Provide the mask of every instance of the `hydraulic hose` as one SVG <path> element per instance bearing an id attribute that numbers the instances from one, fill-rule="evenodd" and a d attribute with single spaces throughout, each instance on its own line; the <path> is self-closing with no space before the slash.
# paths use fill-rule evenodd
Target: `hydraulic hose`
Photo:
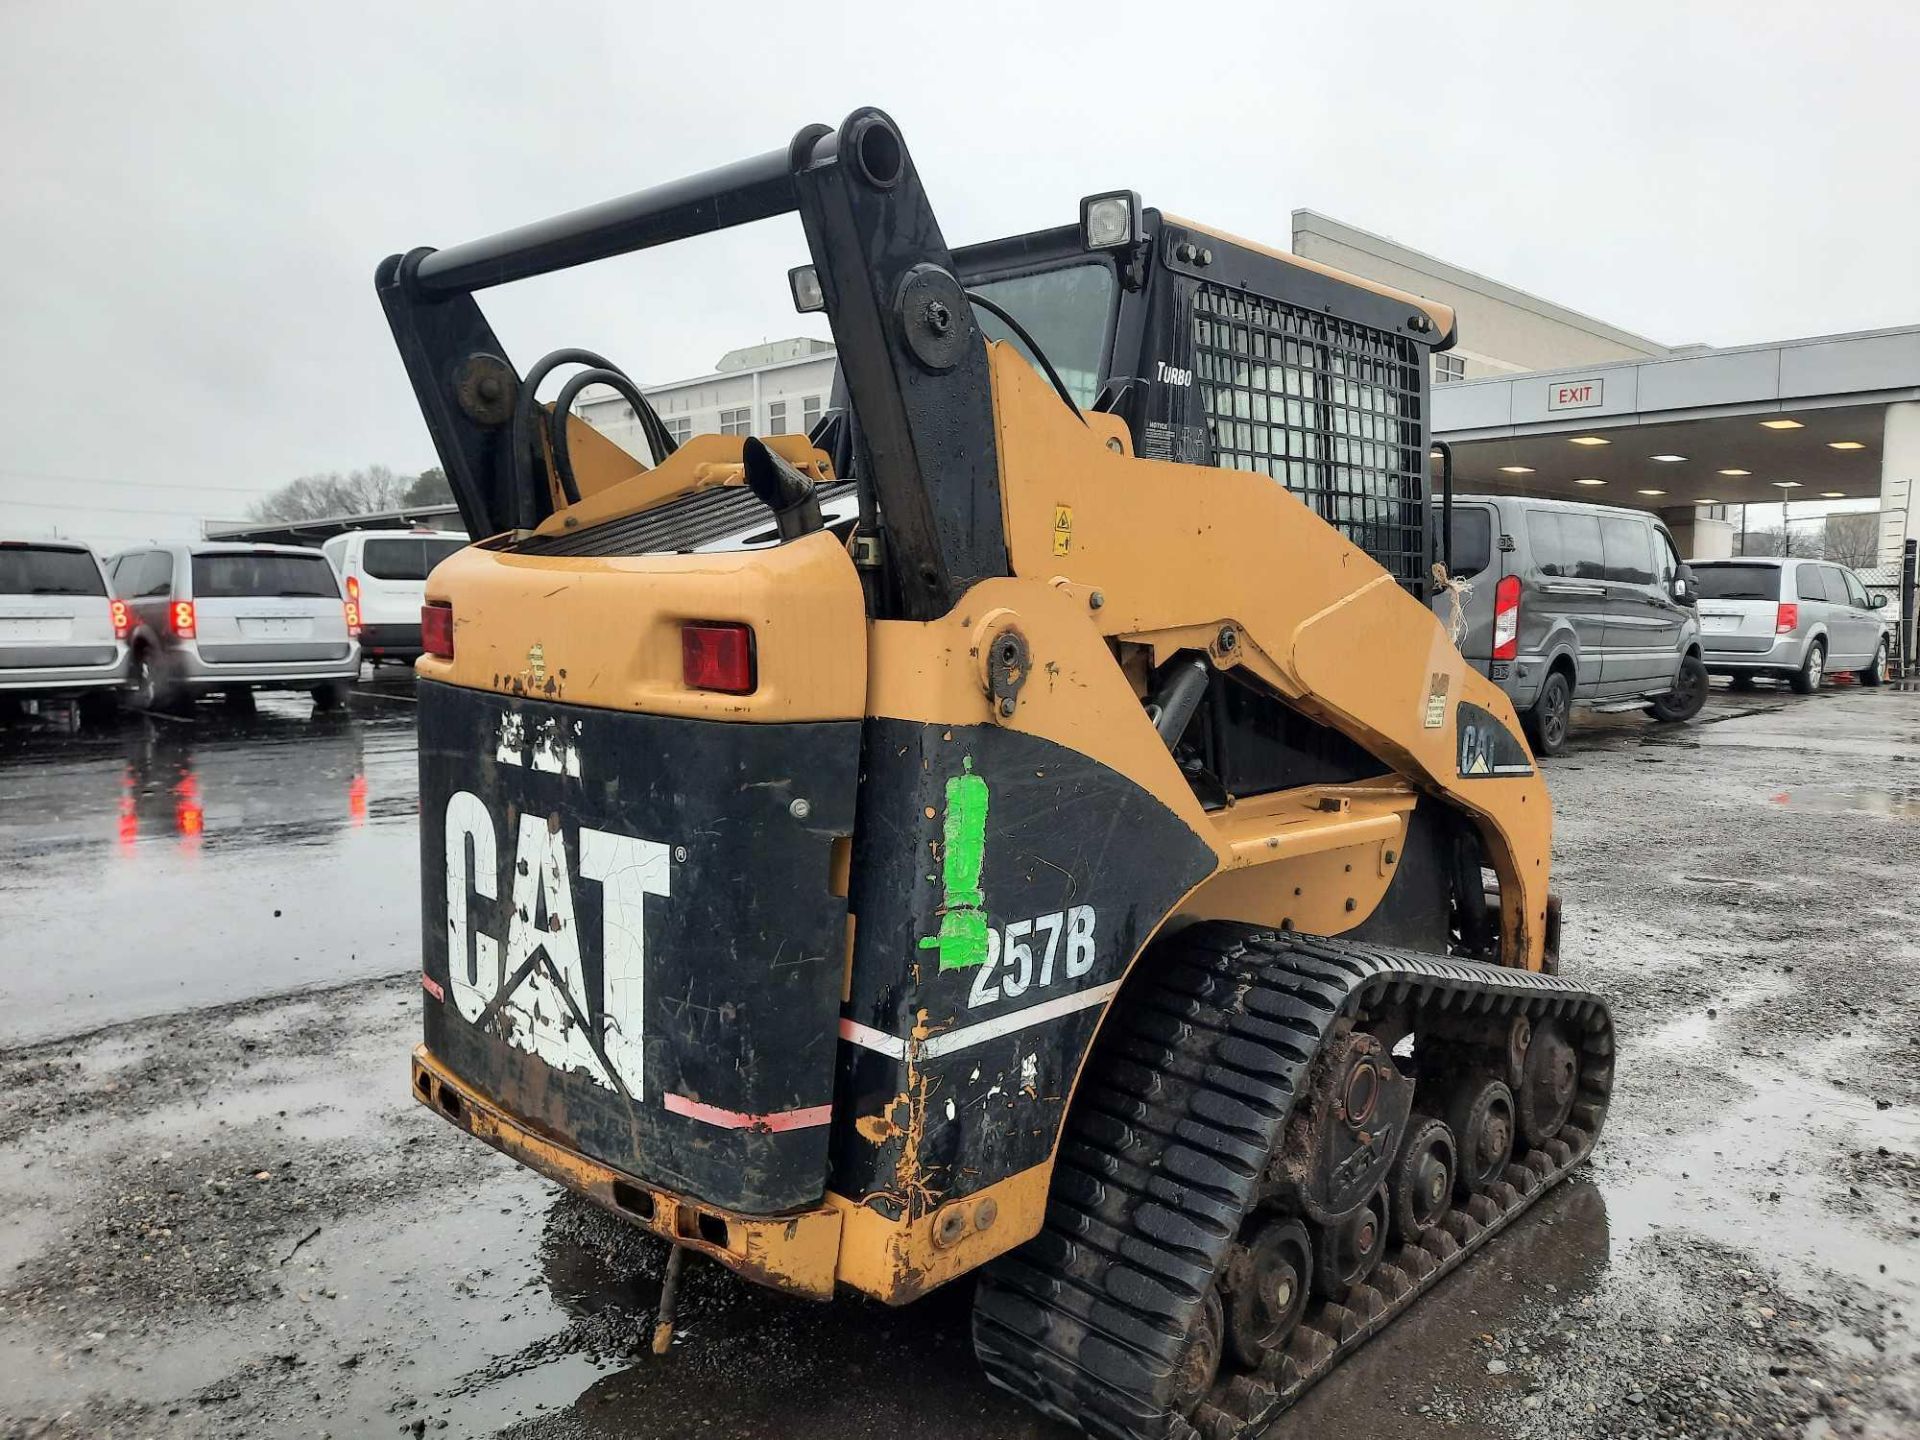
<path id="1" fill-rule="evenodd" d="M 513 486 L 513 527 L 525 530 L 538 523 L 538 487 L 532 429 L 538 389 L 551 372 L 564 365 L 587 365 L 626 379 L 616 366 L 598 353 L 580 348 L 567 348 L 548 353 L 527 372 L 517 395 L 510 433 Z M 652 407 L 641 397 L 635 408 L 657 459 L 662 459 L 676 448 Z"/>

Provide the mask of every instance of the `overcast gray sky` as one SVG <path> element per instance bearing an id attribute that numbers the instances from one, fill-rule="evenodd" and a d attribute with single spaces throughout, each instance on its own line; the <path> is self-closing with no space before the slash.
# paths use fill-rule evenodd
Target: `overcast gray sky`
<path id="1" fill-rule="evenodd" d="M 459 241 L 783 144 L 800 125 L 878 103 L 900 121 L 950 240 L 973 240 L 1071 219 L 1080 194 L 1128 185 L 1163 207 L 1285 246 L 1291 208 L 1309 206 L 1665 342 L 1729 344 L 1920 321 L 1920 196 L 1911 161 L 1920 119 L 1920 8 L 1901 0 L 1623 0 L 1577 4 L 1007 4 L 565 4 L 0 1 L 0 526 L 66 524 L 114 545 L 202 516 L 238 515 L 265 490 L 302 473 L 381 463 L 412 471 L 434 460 L 371 288 L 374 265 L 390 251 Z M 702 372 L 731 346 L 825 329 L 791 314 L 783 273 L 804 254 L 791 218 L 487 294 L 484 304 L 518 363 L 566 343 L 601 349 L 644 382 Z"/>

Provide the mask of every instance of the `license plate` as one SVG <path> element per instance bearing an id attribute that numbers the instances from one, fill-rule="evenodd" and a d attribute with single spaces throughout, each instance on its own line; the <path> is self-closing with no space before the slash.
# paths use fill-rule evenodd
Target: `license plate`
<path id="1" fill-rule="evenodd" d="M 304 637 L 310 633 L 311 621 L 284 617 L 255 617 L 241 619 L 240 624 L 242 634 L 250 638 L 277 639 Z"/>
<path id="2" fill-rule="evenodd" d="M 1738 629 L 1739 622 L 1738 617 L 1723 615 L 1702 615 L 1702 631 L 1717 633 L 1731 632 Z"/>
<path id="3" fill-rule="evenodd" d="M 0 641 L 19 642 L 59 641 L 70 637 L 71 620 L 57 617 L 36 617 L 32 618 L 0 618 Z"/>

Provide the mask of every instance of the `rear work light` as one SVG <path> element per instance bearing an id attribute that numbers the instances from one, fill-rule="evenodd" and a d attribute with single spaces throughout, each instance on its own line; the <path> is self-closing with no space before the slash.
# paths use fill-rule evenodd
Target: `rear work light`
<path id="1" fill-rule="evenodd" d="M 175 636 L 182 639 L 191 639 L 196 637 L 197 631 L 195 607 L 191 600 L 179 600 L 172 603 L 169 610 L 169 617 L 171 628 Z"/>
<path id="2" fill-rule="evenodd" d="M 115 638 L 119 640 L 126 640 L 131 632 L 131 621 L 129 612 L 125 602 L 119 599 L 112 599 L 110 603 L 110 612 Z"/>
<path id="3" fill-rule="evenodd" d="M 346 626 L 350 638 L 358 638 L 362 630 L 359 606 L 356 598 L 350 598 L 343 603 Z"/>
<path id="4" fill-rule="evenodd" d="M 687 688 L 733 694 L 751 694 L 757 686 L 753 629 L 743 623 L 695 622 L 682 625 L 683 677 Z"/>
<path id="5" fill-rule="evenodd" d="M 1775 630 L 1777 635 L 1789 634 L 1798 627 L 1798 603 L 1787 602 L 1778 604 Z"/>
<path id="6" fill-rule="evenodd" d="M 1501 579 L 1496 586 L 1492 658 L 1496 660 L 1513 660 L 1517 654 L 1521 582 L 1517 576 L 1508 576 Z"/>
<path id="7" fill-rule="evenodd" d="M 429 655 L 447 659 L 454 658 L 453 610 L 449 603 L 435 602 L 423 605 L 421 613 L 421 634 L 423 651 Z"/>

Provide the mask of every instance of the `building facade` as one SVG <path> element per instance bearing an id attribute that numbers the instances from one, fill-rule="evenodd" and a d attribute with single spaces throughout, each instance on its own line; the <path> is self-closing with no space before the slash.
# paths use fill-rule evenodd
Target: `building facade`
<path id="1" fill-rule="evenodd" d="M 831 391 L 835 359 L 833 345 L 816 339 L 796 337 L 733 350 L 723 355 L 711 374 L 640 388 L 677 441 L 696 433 L 772 435 L 809 432 L 825 410 Z M 589 387 L 577 402 L 576 413 L 615 443 L 642 457 L 647 451 L 633 407 L 607 387 Z"/>
<path id="2" fill-rule="evenodd" d="M 1295 254 L 1450 305 L 1457 311 L 1458 340 L 1453 350 L 1434 357 L 1435 383 L 1607 362 L 1662 357 L 1674 352 L 1669 347 L 1313 211 L 1301 208 L 1292 214 L 1292 247 Z"/>

